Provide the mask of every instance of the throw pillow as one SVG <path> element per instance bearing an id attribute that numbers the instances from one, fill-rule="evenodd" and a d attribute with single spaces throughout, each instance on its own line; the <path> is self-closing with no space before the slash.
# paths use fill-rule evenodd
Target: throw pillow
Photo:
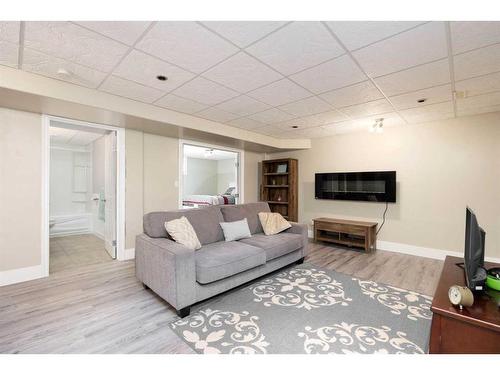
<path id="1" fill-rule="evenodd" d="M 251 237 L 251 235 L 247 220 L 246 218 L 238 221 L 228 222 L 221 222 L 220 224 L 222 228 L 226 242 L 231 241 L 235 241 L 240 239 L 247 238 Z"/>
<path id="2" fill-rule="evenodd" d="M 183 215 L 181 218 L 169 221 L 165 223 L 165 228 L 168 233 L 174 240 L 174 241 L 183 245 L 190 249 L 195 250 L 200 249 L 201 245 L 194 229 L 187 218 Z"/>
<path id="3" fill-rule="evenodd" d="M 285 219 L 284 219 L 282 215 L 278 213 L 266 212 L 259 212 L 258 215 L 265 234 L 266 235 L 273 235 L 281 232 L 291 227 L 291 224 Z"/>

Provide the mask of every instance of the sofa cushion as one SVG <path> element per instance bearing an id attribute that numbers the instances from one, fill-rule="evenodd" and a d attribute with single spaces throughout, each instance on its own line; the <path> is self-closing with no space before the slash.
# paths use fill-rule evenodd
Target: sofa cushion
<path id="1" fill-rule="evenodd" d="M 263 249 L 240 242 L 232 241 L 234 242 L 219 242 L 206 245 L 195 253 L 196 273 L 196 280 L 201 284 L 207 284 L 239 273 L 264 264 L 266 263 L 266 255 Z"/>
<path id="2" fill-rule="evenodd" d="M 266 261 L 274 259 L 294 251 L 302 247 L 302 241 L 303 239 L 301 235 L 292 233 L 280 233 L 275 235 L 267 236 L 264 234 L 257 234 L 249 238 L 238 241 L 250 245 L 264 249 L 266 256 Z"/>
<path id="3" fill-rule="evenodd" d="M 174 211 L 156 212 L 152 212 L 145 215 L 143 219 L 144 233 L 153 238 L 170 238 L 165 228 L 165 222 L 180 218 L 184 215 L 193 227 L 200 242 L 203 245 L 224 240 L 223 232 L 219 224 L 224 219 L 218 206 L 207 207 L 196 209 L 178 210 Z"/>
<path id="4" fill-rule="evenodd" d="M 265 202 L 258 202 L 256 203 L 252 203 L 237 205 L 227 205 L 221 207 L 221 211 L 225 221 L 229 222 L 241 220 L 245 218 L 247 219 L 251 234 L 259 233 L 263 233 L 263 229 L 258 216 L 258 212 L 270 212 L 269 205 Z"/>

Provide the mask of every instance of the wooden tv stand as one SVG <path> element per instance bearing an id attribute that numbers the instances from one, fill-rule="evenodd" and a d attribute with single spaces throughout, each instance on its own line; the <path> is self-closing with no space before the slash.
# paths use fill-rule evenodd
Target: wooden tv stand
<path id="1" fill-rule="evenodd" d="M 322 241 L 344 245 L 363 248 L 366 252 L 370 252 L 376 250 L 376 230 L 378 223 L 372 222 L 355 221 L 349 220 L 330 218 L 318 218 L 313 219 L 314 225 L 314 242 Z"/>
<path id="2" fill-rule="evenodd" d="M 433 313 L 430 340 L 430 354 L 440 353 L 445 354 L 487 354 L 500 353 L 500 308 L 495 301 L 492 295 L 496 291 L 488 291 L 474 295 L 474 303 L 472 307 L 465 307 L 461 310 L 451 304 L 448 298 L 448 291 L 451 285 L 466 285 L 464 270 L 455 264 L 463 261 L 462 258 L 447 256 L 445 260 L 442 272 L 434 296 L 431 308 Z M 500 266 L 499 264 L 484 262 L 487 269 Z"/>

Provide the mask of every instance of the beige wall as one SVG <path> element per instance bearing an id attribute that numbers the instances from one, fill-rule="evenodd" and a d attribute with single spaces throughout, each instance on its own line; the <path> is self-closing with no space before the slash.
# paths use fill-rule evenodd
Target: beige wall
<path id="1" fill-rule="evenodd" d="M 257 202 L 259 198 L 260 173 L 261 163 L 264 158 L 263 154 L 251 152 L 244 152 L 244 201 L 247 203 L 253 202 Z"/>
<path id="2" fill-rule="evenodd" d="M 42 179 L 41 170 L 42 134 L 41 119 L 39 115 L 0 108 L 0 271 L 29 267 L 41 264 L 41 187 Z"/>
<path id="3" fill-rule="evenodd" d="M 218 182 L 218 176 L 217 172 L 218 164 L 217 160 L 204 159 L 187 157 L 186 160 L 186 164 L 187 172 L 183 179 L 183 197 L 189 195 L 196 195 L 200 194 L 205 195 L 214 195 L 218 194 L 217 184 Z"/>
<path id="4" fill-rule="evenodd" d="M 148 212 L 177 209 L 179 205 L 179 192 L 178 188 L 179 168 L 179 139 L 158 136 L 132 130 L 126 130 L 125 136 L 126 148 L 126 241 L 125 248 L 133 248 L 135 244 L 135 235 L 142 233 L 142 220 L 143 214 Z M 244 194 L 245 202 L 254 202 L 258 200 L 258 187 L 259 163 L 264 159 L 262 154 L 250 152 L 244 152 Z"/>
<path id="5" fill-rule="evenodd" d="M 269 159 L 280 157 L 294 157 L 299 159 L 299 221 L 309 223 L 313 217 L 328 216 L 374 220 L 380 221 L 385 204 L 362 202 L 314 200 L 314 172 L 397 170 L 397 203 L 389 205 L 386 223 L 379 235 L 379 240 L 450 251 L 463 252 L 464 242 L 465 208 L 467 204 L 476 212 L 480 224 L 487 232 L 486 257 L 500 257 L 500 113 L 496 113 L 424 124 L 387 128 L 383 134 L 360 132 L 313 140 L 312 149 L 267 155 Z"/>

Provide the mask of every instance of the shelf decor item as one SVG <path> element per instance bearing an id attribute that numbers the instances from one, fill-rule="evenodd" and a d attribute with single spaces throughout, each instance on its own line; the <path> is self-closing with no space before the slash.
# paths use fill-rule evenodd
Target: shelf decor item
<path id="1" fill-rule="evenodd" d="M 262 174 L 261 178 L 260 199 L 268 203 L 271 211 L 279 213 L 288 221 L 298 221 L 298 215 L 297 211 L 298 205 L 298 159 L 286 159 L 266 160 L 262 162 Z"/>
<path id="2" fill-rule="evenodd" d="M 277 173 L 287 173 L 287 164 L 285 163 L 281 164 L 278 164 L 277 169 Z"/>

